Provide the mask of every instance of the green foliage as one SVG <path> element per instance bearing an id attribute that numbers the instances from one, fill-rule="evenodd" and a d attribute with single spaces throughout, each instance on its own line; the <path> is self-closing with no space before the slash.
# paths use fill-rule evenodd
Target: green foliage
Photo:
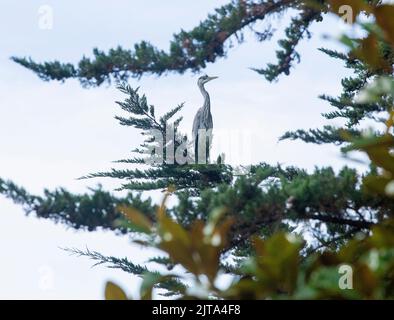
<path id="1" fill-rule="evenodd" d="M 163 288 L 161 284 L 171 280 L 192 282 L 192 286 L 178 285 L 175 292 L 170 287 L 165 294 L 175 295 L 181 299 L 284 299 L 394 299 L 394 279 L 391 275 L 394 269 L 394 220 L 387 220 L 383 223 L 372 228 L 370 235 L 360 234 L 336 251 L 327 250 L 307 256 L 302 255 L 301 250 L 305 243 L 293 234 L 278 232 L 266 240 L 253 236 L 253 253 L 233 273 L 233 281 L 228 288 L 221 289 L 217 287 L 217 282 L 221 275 L 228 272 L 221 267 L 219 261 L 224 249 L 228 246 L 227 233 L 233 222 L 232 218 L 223 218 L 223 212 L 214 210 L 205 224 L 198 220 L 187 230 L 170 218 L 162 205 L 157 213 L 157 224 L 150 226 L 155 239 L 146 245 L 162 250 L 175 265 L 180 265 L 190 273 L 180 276 L 176 274 L 144 273 L 139 296 L 143 299 L 151 299 L 154 287 Z M 131 222 L 145 227 L 144 223 L 132 216 Z M 243 276 L 237 278 L 235 274 Z"/>
<path id="2" fill-rule="evenodd" d="M 278 76 L 282 74 L 289 75 L 294 61 L 300 62 L 300 56 L 296 50 L 298 43 L 305 37 L 310 38 L 311 34 L 307 31 L 313 21 L 322 21 L 321 11 L 305 5 L 301 10 L 300 14 L 295 18 L 293 18 L 289 27 L 285 31 L 286 38 L 279 41 L 279 45 L 282 49 L 277 51 L 276 54 L 278 60 L 278 64 L 268 64 L 267 68 L 263 69 L 253 69 L 258 73 L 263 75 L 268 81 L 272 81 L 278 78 Z"/>
<path id="3" fill-rule="evenodd" d="M 150 216 L 155 212 L 155 207 L 150 198 L 143 200 L 139 194 L 128 193 L 125 197 L 116 197 L 109 192 L 105 191 L 100 187 L 90 190 L 90 193 L 82 194 L 74 194 L 62 188 L 53 191 L 45 190 L 43 196 L 31 195 L 25 189 L 18 186 L 12 182 L 0 179 L 0 193 L 11 199 L 16 203 L 21 205 L 28 214 L 33 213 L 40 218 L 50 219 L 58 223 L 63 223 L 76 229 L 84 229 L 91 231 L 98 229 L 106 229 L 113 230 L 124 233 L 128 231 L 125 228 L 119 227 L 117 221 L 122 218 L 121 214 L 116 208 L 120 205 L 125 205 L 134 207 L 143 212 L 145 215 Z"/>
<path id="4" fill-rule="evenodd" d="M 377 124 L 381 123 L 381 112 L 387 112 L 392 106 L 392 101 L 388 95 L 376 89 L 383 87 L 382 82 L 374 86 L 367 86 L 370 82 L 375 83 L 376 77 L 383 78 L 392 76 L 394 61 L 394 53 L 393 48 L 387 41 L 390 37 L 391 27 L 388 21 L 392 20 L 390 15 L 384 12 L 391 10 L 391 6 L 380 5 L 380 1 L 368 1 L 356 0 L 351 3 L 355 16 L 363 12 L 376 16 L 378 23 L 372 24 L 358 23 L 358 25 L 366 31 L 367 35 L 361 39 L 353 38 L 343 35 L 341 40 L 350 50 L 347 54 L 325 49 L 319 49 L 331 57 L 339 59 L 345 62 L 345 66 L 354 72 L 354 76 L 342 79 L 343 93 L 338 97 L 333 97 L 322 94 L 320 98 L 330 103 L 336 110 L 322 115 L 329 120 L 338 119 L 345 120 L 344 128 L 327 125 L 321 129 L 299 130 L 285 133 L 280 139 L 299 139 L 305 142 L 318 144 L 327 143 L 343 144 L 348 141 L 341 133 L 345 130 L 354 137 L 360 137 L 362 133 L 362 125 L 365 120 L 373 121 Z M 374 91 L 375 99 L 364 99 L 359 93 L 366 85 L 370 92 Z M 329 1 L 332 5 L 331 10 L 336 14 L 340 15 L 338 9 L 345 1 Z M 387 83 L 386 87 L 391 85 Z M 379 134 L 378 130 L 374 131 Z"/>
<path id="5" fill-rule="evenodd" d="M 84 87 L 98 86 L 111 79 L 111 75 L 116 79 L 124 81 L 131 76 L 138 78 L 145 74 L 155 74 L 160 75 L 170 72 L 184 73 L 187 69 L 196 72 L 206 67 L 206 63 L 213 63 L 219 58 L 225 57 L 230 46 L 226 45 L 234 37 L 242 43 L 244 28 L 252 28 L 255 23 L 280 14 L 290 9 L 295 9 L 297 16 L 286 30 L 286 39 L 279 42 L 284 51 L 278 51 L 278 66 L 270 65 L 268 70 L 256 70 L 260 73 L 265 75 L 267 79 L 273 80 L 283 73 L 288 74 L 293 60 L 300 59 L 294 48 L 307 32 L 307 29 L 312 22 L 321 19 L 319 10 L 310 9 L 305 6 L 304 1 L 292 0 L 263 1 L 241 0 L 231 0 L 228 4 L 216 9 L 214 14 L 210 14 L 207 18 L 189 32 L 182 30 L 176 34 L 170 43 L 168 52 L 159 49 L 145 41 L 134 45 L 134 50 L 127 50 L 119 46 L 114 49 L 110 49 L 107 53 L 95 48 L 93 52 L 93 58 L 83 57 L 77 67 L 69 63 L 53 62 L 37 63 L 30 58 L 12 57 L 12 60 L 33 71 L 44 81 L 57 80 L 63 81 L 69 78 L 78 78 Z M 266 40 L 273 33 L 269 23 L 265 30 L 256 32 L 256 38 L 260 41 Z"/>
<path id="6" fill-rule="evenodd" d="M 373 103 L 381 106 L 381 111 L 388 115 L 385 122 L 386 132 L 373 131 L 365 132 L 361 137 L 354 137 L 349 131 L 342 134 L 351 144 L 342 150 L 346 152 L 357 150 L 366 153 L 374 166 L 381 170 L 368 174 L 363 181 L 363 186 L 367 191 L 389 197 L 393 197 L 394 175 L 394 158 L 392 154 L 394 143 L 393 129 L 394 125 L 394 107 L 393 103 L 394 93 L 393 65 L 394 33 L 394 25 L 392 21 L 394 10 L 394 6 L 385 4 L 374 6 L 366 6 L 365 10 L 375 17 L 377 23 L 370 25 L 361 25 L 368 34 L 363 38 L 353 40 L 360 44 L 354 47 L 352 43 L 344 42 L 350 47 L 350 56 L 355 56 L 365 63 L 366 68 L 375 75 L 373 80 L 364 86 L 358 96 L 356 103 Z M 379 212 L 383 216 L 384 212 Z"/>
<path id="7" fill-rule="evenodd" d="M 73 255 L 76 255 L 80 257 L 84 256 L 89 258 L 95 262 L 94 266 L 105 265 L 109 268 L 115 269 L 119 269 L 125 272 L 138 275 L 141 275 L 148 271 L 145 266 L 137 265 L 133 263 L 126 258 L 120 258 L 109 256 L 105 256 L 98 252 L 87 249 L 85 251 L 73 248 L 65 248 L 64 250 L 68 252 Z"/>

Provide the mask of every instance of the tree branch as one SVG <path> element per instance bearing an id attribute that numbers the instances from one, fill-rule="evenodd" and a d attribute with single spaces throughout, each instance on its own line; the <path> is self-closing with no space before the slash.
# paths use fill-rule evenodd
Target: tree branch
<path id="1" fill-rule="evenodd" d="M 307 214 L 305 213 L 301 215 L 300 216 L 301 219 L 316 220 L 322 221 L 322 222 L 338 224 L 342 225 L 346 225 L 357 228 L 362 229 L 369 229 L 375 225 L 375 223 L 363 220 L 354 220 L 345 218 L 341 218 L 333 216 L 314 214 Z"/>
<path id="2" fill-rule="evenodd" d="M 294 48 L 311 21 L 316 18 L 313 14 L 304 15 L 305 5 L 302 1 L 293 0 L 259 1 L 233 0 L 228 4 L 216 9 L 216 13 L 209 16 L 190 32 L 182 31 L 175 35 L 170 44 L 169 52 L 162 51 L 145 41 L 134 46 L 134 51 L 124 49 L 120 46 L 106 53 L 96 48 L 93 51 L 94 59 L 83 57 L 77 67 L 70 63 L 53 62 L 37 63 L 30 58 L 11 57 L 12 60 L 33 71 L 43 80 L 56 80 L 63 81 L 69 78 L 78 78 L 83 86 L 87 87 L 100 85 L 105 81 L 109 82 L 112 76 L 117 79 L 126 80 L 130 77 L 140 78 L 143 74 L 154 74 L 159 75 L 170 72 L 184 73 L 187 69 L 196 72 L 206 67 L 206 63 L 211 63 L 226 55 L 225 43 L 232 36 L 240 32 L 247 26 L 253 25 L 256 21 L 265 19 L 267 15 L 283 12 L 290 8 L 301 10 L 300 18 L 296 20 L 298 24 L 302 24 L 304 28 L 300 35 L 296 35 L 298 40 L 292 39 L 292 47 L 291 54 L 294 54 Z M 307 22 L 301 22 L 305 18 Z"/>

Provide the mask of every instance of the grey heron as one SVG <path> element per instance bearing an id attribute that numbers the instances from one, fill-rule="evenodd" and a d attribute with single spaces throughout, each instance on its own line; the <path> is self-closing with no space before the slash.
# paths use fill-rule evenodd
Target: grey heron
<path id="1" fill-rule="evenodd" d="M 214 79 L 219 78 L 215 76 L 211 77 L 204 75 L 199 78 L 197 84 L 202 94 L 204 99 L 204 103 L 202 107 L 198 110 L 195 116 L 193 123 L 192 133 L 194 145 L 195 157 L 196 162 L 199 162 L 200 158 L 198 155 L 199 151 L 203 150 L 202 147 L 206 148 L 205 149 L 205 154 L 204 163 L 208 161 L 209 157 L 210 139 L 211 131 L 213 128 L 213 122 L 212 118 L 211 109 L 210 97 L 204 86 L 208 82 Z M 203 135 L 204 139 L 198 138 Z"/>

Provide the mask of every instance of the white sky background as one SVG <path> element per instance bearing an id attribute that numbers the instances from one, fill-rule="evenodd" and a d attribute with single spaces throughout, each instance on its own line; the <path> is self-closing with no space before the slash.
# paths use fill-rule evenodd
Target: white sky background
<path id="1" fill-rule="evenodd" d="M 65 62 L 77 62 L 84 54 L 90 56 L 93 46 L 105 50 L 118 45 L 128 48 L 140 40 L 147 40 L 166 50 L 173 33 L 182 29 L 189 30 L 227 0 L 179 1 L 121 1 L 111 2 L 99 0 L 71 1 L 32 1 L 0 0 L 0 177 L 10 179 L 34 193 L 42 193 L 44 188 L 65 187 L 72 192 L 85 192 L 87 187 L 102 183 L 106 189 L 113 190 L 120 182 L 110 179 L 77 181 L 76 178 L 88 173 L 109 169 L 113 160 L 127 157 L 140 140 L 139 133 L 132 129 L 119 126 L 113 116 L 121 112 L 113 101 L 123 98 L 113 86 L 84 90 L 75 79 L 64 84 L 43 82 L 34 74 L 9 60 L 9 56 L 30 56 L 39 61 L 58 60 Z M 256 148 L 251 156 L 253 163 L 264 161 L 273 164 L 295 165 L 311 170 L 316 166 L 331 165 L 339 169 L 343 164 L 355 165 L 342 159 L 337 147 L 308 145 L 300 142 L 278 142 L 277 138 L 286 130 L 301 128 L 319 127 L 326 122 L 319 114 L 330 110 L 329 105 L 316 97 L 323 93 L 336 95 L 340 93 L 340 78 L 347 73 L 340 62 L 327 57 L 315 48 L 321 47 L 338 48 L 335 42 L 322 39 L 322 34 L 336 34 L 342 29 L 337 20 L 331 18 L 313 26 L 313 40 L 303 42 L 299 48 L 303 59 L 289 77 L 282 76 L 278 83 L 271 84 L 248 68 L 265 66 L 266 62 L 275 62 L 276 37 L 270 42 L 259 43 L 248 35 L 246 44 L 232 48 L 227 58 L 207 67 L 206 73 L 221 77 L 207 85 L 211 98 L 215 130 L 230 129 L 251 131 Z M 21 208 L 0 195 L 0 298 L 45 299 L 102 299 L 105 280 L 110 279 L 121 284 L 132 294 L 137 286 L 138 279 L 122 272 L 101 267 L 91 268 L 92 260 L 70 256 L 58 247 L 88 248 L 109 255 L 130 257 L 133 261 L 143 263 L 147 258 L 147 253 L 130 245 L 128 237 L 118 237 L 109 232 L 77 232 L 52 222 L 25 216 Z M 196 85 L 196 75 L 188 73 L 183 75 L 145 76 L 139 81 L 131 79 L 130 84 L 147 94 L 149 102 L 156 105 L 156 113 L 161 114 L 181 102 L 185 102 L 183 129 L 190 130 L 194 114 L 203 102 Z M 38 8 L 46 4 L 52 6 L 54 13 L 54 29 L 41 31 L 38 26 Z M 289 17 L 283 17 L 275 22 L 279 30 L 288 25 Z"/>

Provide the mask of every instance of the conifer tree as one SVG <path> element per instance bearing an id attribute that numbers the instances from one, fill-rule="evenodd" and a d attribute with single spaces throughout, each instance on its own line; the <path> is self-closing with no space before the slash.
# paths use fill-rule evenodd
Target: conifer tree
<path id="1" fill-rule="evenodd" d="M 232 0 L 227 4 L 218 8 L 196 27 L 189 31 L 182 30 L 174 35 L 173 39 L 170 43 L 168 52 L 159 49 L 145 41 L 135 44 L 133 50 L 125 49 L 119 46 L 106 52 L 97 48 L 93 50 L 93 59 L 83 57 L 77 65 L 57 61 L 40 63 L 35 62 L 32 58 L 18 57 L 11 57 L 14 61 L 33 71 L 42 79 L 46 81 L 53 80 L 63 81 L 70 78 L 78 78 L 83 86 L 88 87 L 98 86 L 113 79 L 125 81 L 130 77 L 139 78 L 146 74 L 155 74 L 160 76 L 169 72 L 183 73 L 188 70 L 197 72 L 206 67 L 207 63 L 214 63 L 217 59 L 225 57 L 228 53 L 232 42 L 242 43 L 244 33 L 246 29 L 252 30 L 258 41 L 269 40 L 273 34 L 273 29 L 268 22 L 261 32 L 253 29 L 258 21 L 268 21 L 270 17 L 279 16 L 290 10 L 294 10 L 295 14 L 290 24 L 285 31 L 286 38 L 278 42 L 280 48 L 277 52 L 278 62 L 270 65 L 266 68 L 254 69 L 271 81 L 275 79 L 281 74 L 288 75 L 295 60 L 299 61 L 300 57 L 296 50 L 298 43 L 304 38 L 310 36 L 308 29 L 311 24 L 316 21 L 321 21 L 323 13 L 327 11 L 327 5 L 324 1 L 316 0 L 317 7 L 309 5 L 308 1 L 292 0 Z"/>
<path id="2" fill-rule="evenodd" d="M 310 6 L 304 1 L 231 1 L 189 32 L 182 31 L 174 36 L 168 54 L 145 42 L 136 45 L 133 51 L 117 48 L 107 53 L 94 49 L 94 59 L 83 58 L 77 66 L 56 61 L 39 64 L 30 59 L 13 57 L 14 61 L 35 72 L 44 80 L 61 80 L 77 77 L 85 87 L 98 86 L 112 78 L 118 81 L 118 88 L 126 98 L 117 103 L 129 117 L 116 117 L 120 124 L 140 131 L 145 140 L 132 156 L 118 161 L 130 168 L 89 174 L 83 178 L 114 177 L 125 181 L 118 189 L 129 191 L 125 197 L 118 197 L 99 188 L 82 195 L 74 195 L 65 190 L 45 191 L 44 196 L 35 196 L 10 181 L 0 180 L 0 192 L 23 206 L 28 213 L 34 212 L 37 217 L 53 219 L 73 227 L 91 230 L 101 227 L 124 233 L 137 233 L 141 231 L 133 227 L 121 213 L 126 207 L 138 209 L 149 223 L 157 220 L 156 212 L 161 208 L 150 200 L 142 200 L 139 191 L 173 189 L 179 202 L 167 210 L 172 219 L 188 230 L 196 219 L 208 221 L 211 213 L 218 209 L 234 220 L 229 232 L 229 244 L 219 254 L 236 257 L 234 266 L 221 261 L 222 268 L 231 274 L 252 250 L 251 237 L 267 238 L 278 231 L 300 233 L 295 226 L 300 226 L 313 237 L 303 251 L 304 257 L 314 251 L 330 248 L 335 250 L 358 232 L 366 234 L 381 221 L 393 216 L 394 200 L 381 194 L 366 192 L 362 180 L 363 176 L 355 170 L 345 167 L 337 173 L 331 168 L 317 168 L 311 173 L 292 167 L 271 166 L 264 163 L 254 164 L 246 174 L 239 176 L 234 168 L 219 161 L 205 165 L 189 163 L 168 162 L 170 152 L 183 144 L 188 145 L 188 137 L 180 132 L 182 105 L 172 108 L 164 115 L 157 116 L 147 97 L 124 83 L 131 76 L 137 78 L 150 73 L 161 75 L 170 72 L 198 71 L 227 54 L 226 41 L 235 34 L 241 40 L 245 28 L 266 17 L 294 9 L 296 14 L 286 31 L 286 39 L 279 42 L 281 49 L 277 51 L 278 63 L 256 71 L 272 82 L 281 74 L 288 74 L 294 61 L 299 59 L 296 47 L 300 40 L 309 36 L 308 29 L 312 22 L 321 20 L 329 9 L 329 1 L 315 1 L 315 6 Z M 317 143 L 350 144 L 348 137 L 362 137 L 362 130 L 359 125 L 365 118 L 380 121 L 379 114 L 388 108 L 390 101 L 384 97 L 372 102 L 356 103 L 354 99 L 366 83 L 377 76 L 393 74 L 388 68 L 372 69 L 359 55 L 320 49 L 332 57 L 342 59 L 348 68 L 354 71 L 354 76 L 342 80 L 343 92 L 338 98 L 321 95 L 335 110 L 322 116 L 328 119 L 343 118 L 347 121 L 344 129 L 328 125 L 323 128 L 284 133 L 281 139 L 301 139 L 306 142 Z M 134 265 L 132 261 L 102 256 L 97 252 L 73 250 L 78 254 L 88 256 L 100 263 L 107 263 L 128 272 L 140 275 L 148 271 L 146 267 Z M 159 131 L 164 138 L 163 161 L 156 163 L 147 163 L 157 142 L 152 135 L 152 130 Z M 380 42 L 383 59 L 392 67 L 394 61 L 392 47 Z M 182 284 L 173 279 L 160 285 L 164 288 L 182 289 Z M 171 260 L 160 257 L 151 260 L 171 268 L 174 264 Z M 268 27 L 264 32 L 255 32 L 259 40 L 268 40 L 271 31 Z M 167 140 L 167 133 L 170 129 L 174 134 Z M 367 174 L 377 174 L 376 166 Z M 365 1 L 379 6 L 379 1 Z"/>

